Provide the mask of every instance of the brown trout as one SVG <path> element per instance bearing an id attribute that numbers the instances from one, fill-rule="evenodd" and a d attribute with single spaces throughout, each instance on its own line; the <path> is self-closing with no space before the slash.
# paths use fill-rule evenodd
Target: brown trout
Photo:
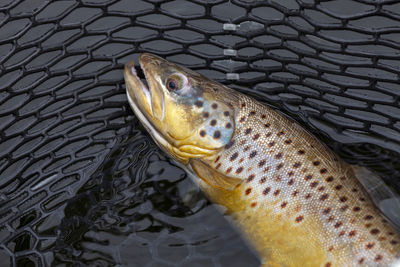
<path id="1" fill-rule="evenodd" d="M 351 166 L 340 159 L 321 142 L 289 118 L 249 97 L 211 80 L 189 69 L 176 65 L 152 54 L 141 54 L 140 63 L 149 87 L 141 82 L 136 73 L 133 62 L 126 64 L 124 73 L 128 99 L 132 108 L 159 147 L 183 165 L 194 176 L 194 180 L 212 201 L 226 208 L 226 213 L 259 255 L 264 266 L 394 266 L 400 254 L 400 236 L 377 208 L 359 181 L 360 176 L 373 174 L 363 168 Z"/>

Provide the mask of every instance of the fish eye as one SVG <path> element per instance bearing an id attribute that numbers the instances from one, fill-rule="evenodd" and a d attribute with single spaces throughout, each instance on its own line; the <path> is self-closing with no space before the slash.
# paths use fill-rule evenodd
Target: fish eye
<path id="1" fill-rule="evenodd" d="M 167 81 L 167 86 L 168 90 L 173 91 L 178 90 L 178 83 L 175 79 L 171 78 L 170 77 Z"/>
<path id="2" fill-rule="evenodd" d="M 188 82 L 186 77 L 184 75 L 177 73 L 175 73 L 171 75 L 166 79 L 165 85 L 168 90 L 172 92 L 175 92 L 179 94 L 185 93 L 181 90 L 185 88 L 186 88 Z"/>

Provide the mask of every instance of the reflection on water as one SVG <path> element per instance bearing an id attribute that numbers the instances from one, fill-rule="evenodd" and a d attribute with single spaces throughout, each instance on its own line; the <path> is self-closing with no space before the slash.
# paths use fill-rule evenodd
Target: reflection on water
<path id="1" fill-rule="evenodd" d="M 126 138 L 89 180 L 68 203 L 65 209 L 65 216 L 57 228 L 58 234 L 54 264 L 79 264 L 95 266 L 227 266 L 258 266 L 259 262 L 253 254 L 214 206 L 207 201 L 182 170 L 174 165 L 166 156 L 162 154 L 148 138 L 136 132 Z"/>

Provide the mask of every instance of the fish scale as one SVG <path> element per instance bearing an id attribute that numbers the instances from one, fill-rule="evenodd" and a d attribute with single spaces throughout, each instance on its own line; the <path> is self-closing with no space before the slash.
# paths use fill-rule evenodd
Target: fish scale
<path id="1" fill-rule="evenodd" d="M 150 88 L 144 85 L 137 76 L 132 63 L 126 64 L 124 74 L 126 82 L 128 100 L 135 113 L 159 146 L 186 169 L 210 200 L 220 205 L 221 209 L 241 231 L 244 237 L 257 252 L 265 266 L 396 266 L 400 255 L 399 235 L 376 206 L 377 200 L 396 199 L 395 195 L 381 183 L 373 173 L 362 167 L 350 165 L 341 160 L 320 141 L 289 118 L 249 97 L 208 79 L 200 74 L 150 54 L 141 54 L 140 63 Z M 368 195 L 360 181 L 373 197 Z"/>
<path id="2" fill-rule="evenodd" d="M 233 208 L 237 222 L 241 228 L 248 229 L 249 224 L 264 220 L 269 217 L 268 221 L 280 225 L 282 220 L 294 232 L 300 228 L 306 229 L 307 235 L 305 239 L 317 249 L 323 249 L 322 253 L 327 260 L 323 266 L 347 266 L 352 265 L 388 266 L 398 254 L 399 237 L 388 223 L 375 208 L 354 176 L 350 166 L 340 160 L 316 139 L 284 116 L 268 107 L 257 103 L 250 98 L 244 96 L 240 97 L 240 108 L 236 109 L 235 131 L 231 141 L 220 153 L 209 159 L 209 163 L 221 172 L 245 180 L 237 189 L 241 201 L 247 205 L 253 219 L 242 219 L 249 214 L 242 209 L 238 210 Z M 259 250 L 268 250 L 271 258 L 281 265 L 296 265 L 296 258 L 291 259 L 272 255 L 282 249 L 273 242 L 253 245 Z M 310 229 L 307 220 L 318 220 L 318 230 Z M 263 236 L 250 234 L 252 243 L 263 242 Z M 220 198 L 214 198 L 218 202 Z"/>

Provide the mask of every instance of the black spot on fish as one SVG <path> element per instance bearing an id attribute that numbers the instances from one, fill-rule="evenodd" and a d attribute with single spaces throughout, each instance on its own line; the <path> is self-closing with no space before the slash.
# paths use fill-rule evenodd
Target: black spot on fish
<path id="1" fill-rule="evenodd" d="M 206 132 L 203 130 L 201 130 L 199 134 L 200 134 L 201 138 L 202 137 L 206 136 Z"/>
<path id="2" fill-rule="evenodd" d="M 228 124 L 227 122 L 225 126 L 228 130 L 229 129 L 232 127 L 232 124 L 228 122 Z"/>
<path id="3" fill-rule="evenodd" d="M 236 153 L 232 154 L 231 158 L 230 156 L 230 161 L 234 161 L 238 156 L 238 152 L 234 152 Z"/>
<path id="4" fill-rule="evenodd" d="M 285 132 L 284 131 L 280 131 L 277 135 L 277 136 L 281 136 L 285 134 Z"/>
<path id="5" fill-rule="evenodd" d="M 218 104 L 217 103 L 213 103 L 211 107 L 214 109 L 217 109 L 218 108 Z"/>
<path id="6" fill-rule="evenodd" d="M 217 130 L 218 131 L 215 131 L 213 136 L 215 139 L 219 139 L 221 136 L 221 132 Z"/>
<path id="7" fill-rule="evenodd" d="M 330 176 L 326 178 L 327 183 L 328 182 L 332 182 L 334 180 L 332 176 Z"/>
<path id="8" fill-rule="evenodd" d="M 255 177 L 255 175 L 254 174 L 250 175 L 247 179 L 247 182 L 251 182 Z"/>
<path id="9" fill-rule="evenodd" d="M 252 129 L 253 128 L 247 128 L 245 131 L 245 135 L 247 135 L 251 133 Z"/>
<path id="10" fill-rule="evenodd" d="M 204 112 L 203 115 L 204 118 L 208 118 L 209 117 L 209 113 L 208 112 Z"/>
<path id="11" fill-rule="evenodd" d="M 243 171 L 243 167 L 239 167 L 238 169 L 237 167 L 236 173 L 238 174 L 242 172 Z"/>
<path id="12" fill-rule="evenodd" d="M 292 165 L 294 166 L 292 167 L 297 168 L 301 166 L 301 163 L 299 162 L 297 162 Z"/>
<path id="13" fill-rule="evenodd" d="M 196 107 L 201 108 L 203 106 L 203 102 L 198 100 L 195 102 Z"/>
<path id="14" fill-rule="evenodd" d="M 257 155 L 257 151 L 252 151 L 249 156 L 250 159 L 255 157 Z"/>
<path id="15" fill-rule="evenodd" d="M 231 114 L 227 111 L 225 111 L 224 113 L 224 117 L 225 115 L 226 117 L 230 115 Z"/>
<path id="16" fill-rule="evenodd" d="M 214 119 L 210 121 L 210 125 L 213 126 L 215 126 L 217 123 L 218 122 Z"/>
<path id="17" fill-rule="evenodd" d="M 263 190 L 263 194 L 266 195 L 270 192 L 271 188 L 269 187 L 268 187 Z"/>
<path id="18" fill-rule="evenodd" d="M 234 144 L 234 141 L 232 140 L 228 142 L 225 146 L 226 149 L 230 149 Z"/>

